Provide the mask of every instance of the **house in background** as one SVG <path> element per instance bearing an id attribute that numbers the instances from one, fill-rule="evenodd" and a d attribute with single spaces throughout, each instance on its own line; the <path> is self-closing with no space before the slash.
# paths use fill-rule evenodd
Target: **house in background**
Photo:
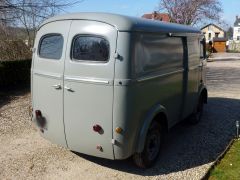
<path id="1" fill-rule="evenodd" d="M 142 18 L 156 20 L 167 22 L 171 22 L 171 18 L 170 18 L 169 14 L 165 13 L 159 13 L 155 11 L 152 13 L 148 14 L 144 14 L 142 17 Z"/>
<path id="2" fill-rule="evenodd" d="M 240 41 L 240 19 L 237 15 L 236 18 L 234 25 L 233 32 L 233 40 L 236 41 Z"/>
<path id="3" fill-rule="evenodd" d="M 225 31 L 223 29 L 216 25 L 211 23 L 212 24 L 209 24 L 201 28 L 202 33 L 205 35 L 206 42 L 209 43 L 209 41 L 212 41 L 213 43 L 213 38 L 225 38 Z"/>
<path id="4" fill-rule="evenodd" d="M 213 47 L 213 52 L 226 52 L 226 44 L 227 40 L 225 31 L 220 27 L 212 23 L 207 25 L 202 28 L 201 29 L 201 30 L 205 37 L 206 41 L 209 45 Z"/>

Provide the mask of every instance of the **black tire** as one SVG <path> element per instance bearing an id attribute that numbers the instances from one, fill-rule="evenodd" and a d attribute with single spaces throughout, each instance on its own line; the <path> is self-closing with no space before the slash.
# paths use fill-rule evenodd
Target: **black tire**
<path id="1" fill-rule="evenodd" d="M 152 166 L 157 160 L 159 155 L 162 142 L 163 139 L 161 125 L 155 121 L 151 124 L 151 125 L 148 131 L 145 141 L 144 150 L 140 153 L 135 153 L 133 156 L 134 163 L 139 167 L 142 168 L 148 168 Z"/>
<path id="2" fill-rule="evenodd" d="M 188 121 L 189 123 L 193 125 L 198 124 L 201 120 L 204 108 L 204 100 L 202 94 L 199 98 L 197 106 L 195 111 L 190 117 Z"/>

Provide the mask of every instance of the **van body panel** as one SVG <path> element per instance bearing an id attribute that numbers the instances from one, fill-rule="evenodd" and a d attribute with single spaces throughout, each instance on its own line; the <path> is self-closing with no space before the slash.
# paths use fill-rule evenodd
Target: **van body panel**
<path id="1" fill-rule="evenodd" d="M 138 104 L 140 103 L 142 107 L 140 109 L 146 112 L 149 108 L 159 103 L 165 107 L 169 116 L 169 127 L 170 127 L 177 123 L 180 119 L 181 108 L 183 103 L 183 78 L 184 66 L 183 68 L 184 54 L 183 41 L 181 37 L 169 37 L 161 33 L 156 36 L 156 34 L 146 33 L 136 33 L 134 38 L 135 48 L 133 52 L 134 66 L 134 73 L 138 83 L 136 88 L 138 95 L 141 99 L 138 98 L 139 102 L 135 102 Z"/>
<path id="2" fill-rule="evenodd" d="M 73 20 L 69 33 L 68 40 L 67 56 L 65 61 L 64 82 L 64 115 L 66 136 L 68 147 L 72 150 L 91 155 L 112 159 L 114 159 L 112 141 L 112 129 L 113 97 L 113 79 L 114 81 L 115 54 L 117 35 L 117 31 L 114 27 L 104 23 L 80 20 L 76 21 Z M 73 49 L 73 42 L 75 36 L 100 37 L 106 39 L 109 43 L 110 54 L 108 60 L 105 62 L 99 62 L 83 60 L 75 60 L 70 56 L 71 52 L 71 46 Z M 102 134 L 93 131 L 93 125 L 100 125 L 103 130 Z M 102 151 L 96 148 L 97 146 L 102 146 Z M 71 87 L 71 90 L 66 89 Z"/>
<path id="3" fill-rule="evenodd" d="M 163 53 L 171 53 L 171 52 L 161 51 L 157 50 L 157 47 L 161 47 L 161 43 L 166 44 L 168 40 L 165 34 L 154 35 L 147 33 L 132 33 L 120 32 L 118 42 L 117 51 L 122 59 L 116 61 L 116 77 L 118 81 L 122 81 L 126 78 L 130 78 L 134 81 L 127 85 L 115 83 L 114 90 L 114 109 L 113 128 L 119 127 L 123 128 L 123 133 L 120 135 L 113 131 L 115 141 L 118 143 L 114 146 L 115 158 L 118 159 L 123 159 L 128 157 L 135 152 L 138 147 L 139 138 L 145 135 L 144 127 L 145 127 L 149 117 L 154 116 L 154 107 L 158 106 L 167 108 L 165 114 L 168 114 L 168 126 L 171 127 L 179 121 L 183 100 L 183 59 L 184 51 L 181 38 L 177 38 L 176 43 L 180 43 L 181 47 L 175 52 L 183 55 L 172 60 L 172 63 L 159 60 L 157 58 L 166 55 Z M 150 61 L 150 57 L 154 61 L 160 61 L 159 64 L 143 64 L 147 61 Z M 161 68 L 164 66 L 162 70 L 156 69 L 155 68 Z M 122 69 L 124 66 L 129 68 Z M 140 149 L 143 146 L 139 145 Z M 154 66 L 154 68 L 149 67 Z"/>
<path id="4" fill-rule="evenodd" d="M 64 67 L 65 53 L 67 45 L 66 38 L 63 42 L 62 54 L 60 59 L 51 59 L 41 58 L 39 55 L 39 43 L 44 36 L 50 34 L 58 34 L 63 37 L 67 37 L 71 22 L 72 21 L 58 21 L 60 22 L 51 23 L 44 26 L 38 31 L 35 42 L 35 48 L 36 50 L 33 56 L 34 61 L 32 69 L 32 90 L 33 94 L 32 96 L 33 106 L 33 110 L 41 110 L 43 116 L 46 120 L 46 126 L 44 129 L 44 133 L 40 134 L 51 141 L 66 147 L 65 133 L 64 130 L 63 107 L 63 93 L 62 89 L 55 89 L 58 84 L 61 88 L 63 85 L 63 75 Z"/>
<path id="5" fill-rule="evenodd" d="M 194 36 L 192 37 L 187 37 L 187 54 L 188 52 L 187 60 L 186 69 L 185 73 L 187 73 L 185 78 L 186 86 L 185 94 L 184 107 L 182 116 L 183 120 L 185 118 L 194 111 L 197 105 L 198 99 L 198 91 L 200 83 L 200 79 L 201 71 L 200 67 L 201 63 L 200 56 L 200 37 Z"/>

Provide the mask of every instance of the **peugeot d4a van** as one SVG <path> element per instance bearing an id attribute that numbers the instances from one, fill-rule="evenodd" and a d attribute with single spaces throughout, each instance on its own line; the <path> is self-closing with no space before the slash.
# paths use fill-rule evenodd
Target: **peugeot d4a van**
<path id="1" fill-rule="evenodd" d="M 43 137 L 55 143 L 74 151 L 90 155 L 110 159 L 125 159 L 131 156 L 139 167 L 149 167 L 157 160 L 162 142 L 163 133 L 180 121 L 190 116 L 192 123 L 196 123 L 200 120 L 203 108 L 203 104 L 207 102 L 207 92 L 205 74 L 205 42 L 200 30 L 187 26 L 105 13 L 78 13 L 54 17 L 49 19 L 42 24 L 38 30 L 35 41 L 31 74 L 31 79 L 33 118 Z"/>

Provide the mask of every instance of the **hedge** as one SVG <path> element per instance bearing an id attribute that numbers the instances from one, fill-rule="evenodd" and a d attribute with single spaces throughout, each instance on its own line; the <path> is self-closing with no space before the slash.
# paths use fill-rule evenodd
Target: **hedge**
<path id="1" fill-rule="evenodd" d="M 11 86 L 25 85 L 29 85 L 30 83 L 30 74 L 31 64 L 31 60 L 17 60 L 13 61 L 0 61 L 0 87 Z"/>

